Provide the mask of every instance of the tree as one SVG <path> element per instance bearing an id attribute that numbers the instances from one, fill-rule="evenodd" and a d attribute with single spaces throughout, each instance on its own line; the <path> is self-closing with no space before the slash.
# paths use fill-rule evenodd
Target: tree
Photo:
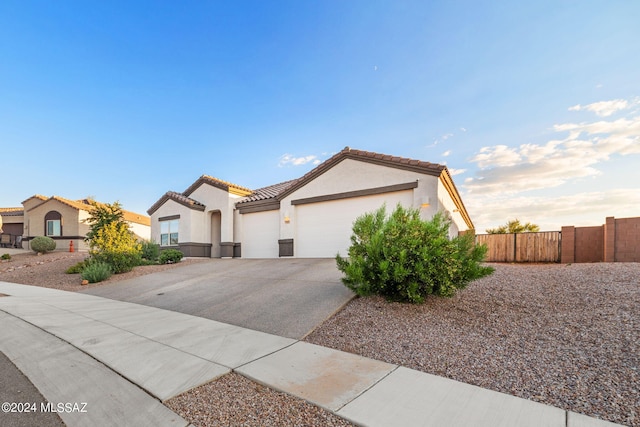
<path id="1" fill-rule="evenodd" d="M 141 260 L 142 246 L 131 231 L 129 225 L 124 219 L 124 214 L 119 203 L 107 204 L 100 204 L 96 202 L 91 202 L 92 208 L 89 213 L 90 215 L 87 221 L 90 225 L 90 230 L 87 234 L 86 239 L 89 243 L 91 256 L 96 260 L 107 263 L 112 267 L 114 274 L 129 271 L 135 266 L 140 264 Z"/>
<path id="2" fill-rule="evenodd" d="M 497 227 L 493 229 L 488 229 L 485 231 L 489 234 L 510 234 L 514 233 L 535 232 L 539 232 L 540 230 L 539 226 L 528 222 L 523 224 L 517 218 L 506 223 L 508 224 Z"/>
<path id="3" fill-rule="evenodd" d="M 91 207 L 87 221 L 90 226 L 90 230 L 86 236 L 85 241 L 90 242 L 95 238 L 99 230 L 103 229 L 107 225 L 114 222 L 126 225 L 128 230 L 128 225 L 124 220 L 124 215 L 120 203 L 116 201 L 112 204 L 106 204 L 98 203 L 92 200 L 89 201 Z"/>
<path id="4" fill-rule="evenodd" d="M 453 296 L 457 290 L 465 287 L 470 281 L 493 273 L 493 268 L 480 265 L 487 250 L 486 245 L 474 245 L 474 236 L 470 234 L 449 238 L 449 229 L 450 221 L 442 214 L 438 213 L 429 221 L 422 220 L 418 209 L 405 209 L 399 204 L 393 213 L 387 218 L 384 206 L 374 212 L 365 214 L 355 220 L 347 259 L 338 254 L 336 258 L 338 269 L 345 274 L 341 281 L 358 295 L 365 296 L 375 294 L 381 295 L 391 300 L 421 303 L 430 294 L 441 296 Z"/>

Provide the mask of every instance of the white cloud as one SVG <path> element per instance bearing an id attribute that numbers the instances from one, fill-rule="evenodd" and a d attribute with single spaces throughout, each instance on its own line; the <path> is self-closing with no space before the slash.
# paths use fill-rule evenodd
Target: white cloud
<path id="1" fill-rule="evenodd" d="M 442 153 L 443 158 L 444 157 L 446 157 L 450 155 L 451 154 L 451 150 L 448 150 Z"/>
<path id="2" fill-rule="evenodd" d="M 459 175 L 464 173 L 468 170 L 466 169 L 460 169 L 452 168 L 448 168 L 449 172 L 451 176 Z"/>
<path id="3" fill-rule="evenodd" d="M 623 110 L 629 107 L 629 102 L 625 100 L 621 99 L 606 101 L 602 101 L 585 105 L 585 106 L 580 105 L 580 104 L 570 107 L 568 111 L 580 111 L 585 110 L 593 112 L 599 116 L 603 117 L 607 117 L 613 114 L 618 111 Z"/>
<path id="4" fill-rule="evenodd" d="M 472 158 L 471 161 L 477 163 L 479 167 L 483 169 L 491 167 L 506 167 L 515 165 L 521 162 L 522 160 L 516 149 L 503 145 L 497 145 L 492 147 L 482 147 L 479 154 Z"/>
<path id="5" fill-rule="evenodd" d="M 553 139 L 542 145 L 536 144 L 523 144 L 517 147 L 502 145 L 483 148 L 470 160 L 480 168 L 475 177 L 465 182 L 465 189 L 472 193 L 513 193 L 544 188 L 556 187 L 574 179 L 597 176 L 602 174 L 597 165 L 610 159 L 611 155 L 621 155 L 640 154 L 640 113 L 623 118 L 609 121 L 604 120 L 590 123 L 568 123 L 555 125 L 554 130 L 559 133 L 568 133 L 564 139 Z"/>
<path id="6" fill-rule="evenodd" d="M 316 155 L 309 155 L 300 157 L 296 157 L 290 154 L 285 154 L 281 156 L 278 165 L 279 167 L 283 167 L 289 165 L 295 166 L 299 166 L 304 165 L 308 163 L 312 163 L 314 165 L 320 164 L 321 162 Z"/>
<path id="7" fill-rule="evenodd" d="M 438 138 L 433 140 L 433 143 L 427 146 L 427 148 L 432 148 L 454 136 L 454 134 L 452 133 L 448 133 L 443 135 L 442 135 Z"/>

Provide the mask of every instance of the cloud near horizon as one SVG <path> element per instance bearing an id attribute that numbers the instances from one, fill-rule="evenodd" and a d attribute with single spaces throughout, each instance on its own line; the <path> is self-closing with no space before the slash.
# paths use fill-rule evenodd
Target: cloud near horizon
<path id="1" fill-rule="evenodd" d="M 546 143 L 511 146 L 503 144 L 484 147 L 469 160 L 478 167 L 473 176 L 467 178 L 461 186 L 465 203 L 480 233 L 485 229 L 504 224 L 507 220 L 515 218 L 536 223 L 546 230 L 559 230 L 561 225 L 597 225 L 605 219 L 603 215 L 620 217 L 638 215 L 640 203 L 640 184 L 633 182 L 625 183 L 636 188 L 602 190 L 576 193 L 574 188 L 567 185 L 582 179 L 604 175 L 604 164 L 616 156 L 640 155 L 640 111 L 631 107 L 640 104 L 636 98 L 626 103 L 616 103 L 617 108 L 624 104 L 627 111 L 604 119 L 604 105 L 615 105 L 604 102 L 583 107 L 599 116 L 596 120 L 577 123 L 571 122 L 554 125 L 552 129 L 555 133 Z M 534 190 L 545 190 L 549 195 L 542 196 Z M 553 194 L 547 190 L 559 187 Z"/>
<path id="2" fill-rule="evenodd" d="M 484 197 L 474 196 L 465 197 L 465 202 L 469 207 L 470 213 L 475 224 L 482 227 L 476 231 L 481 234 L 487 229 L 504 224 L 507 220 L 518 218 L 526 222 L 531 222 L 541 225 L 541 231 L 552 231 L 559 230 L 564 225 L 574 225 L 578 226 L 593 225 L 599 225 L 605 221 L 605 216 L 597 217 L 595 224 L 591 219 L 584 220 L 604 206 L 616 206 L 613 211 L 606 214 L 610 216 L 622 217 L 637 214 L 637 207 L 640 203 L 640 191 L 636 188 L 626 188 L 607 191 L 585 192 L 552 198 L 539 196 L 533 197 L 522 196 L 518 197 L 488 199 Z M 473 210 L 474 206 L 481 207 Z"/>
<path id="3" fill-rule="evenodd" d="M 597 168 L 598 164 L 609 160 L 612 155 L 621 155 L 640 154 L 640 115 L 637 111 L 625 117 L 614 120 L 602 120 L 593 122 L 557 124 L 552 129 L 558 133 L 565 133 L 564 139 L 553 139 L 544 144 L 523 144 L 517 147 L 502 145 L 484 147 L 470 160 L 479 167 L 475 177 L 467 178 L 462 188 L 472 194 L 487 194 L 506 193 L 510 194 L 537 189 L 556 187 L 575 179 L 600 175 L 601 171 Z"/>

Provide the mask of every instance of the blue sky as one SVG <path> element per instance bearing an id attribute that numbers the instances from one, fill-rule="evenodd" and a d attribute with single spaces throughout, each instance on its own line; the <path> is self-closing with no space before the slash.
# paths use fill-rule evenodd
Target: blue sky
<path id="1" fill-rule="evenodd" d="M 168 190 L 183 191 L 203 173 L 255 189 L 298 177 L 346 146 L 448 165 L 479 233 L 516 217 L 553 231 L 563 225 L 600 225 L 607 216 L 640 217 L 640 2 L 629 0 L 533 1 L 258 1 L 110 2 L 5 0 L 0 3 L 0 144 L 2 157 L 0 207 L 16 206 L 35 193 L 77 199 L 91 196 L 103 202 L 120 201 L 126 209 L 143 213 Z"/>

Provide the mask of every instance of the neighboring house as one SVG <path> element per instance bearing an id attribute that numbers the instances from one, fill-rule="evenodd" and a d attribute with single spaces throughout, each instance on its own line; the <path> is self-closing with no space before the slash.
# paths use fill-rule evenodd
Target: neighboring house
<path id="1" fill-rule="evenodd" d="M 352 223 L 358 216 L 377 209 L 385 203 L 390 213 L 398 203 L 406 207 L 419 208 L 424 219 L 430 219 L 438 210 L 447 213 L 452 220 L 450 231 L 451 236 L 474 228 L 446 166 L 416 160 L 351 149 L 347 147 L 300 178 L 255 190 L 203 175 L 182 193 L 168 191 L 147 211 L 151 218 L 151 236 L 165 248 L 178 248 L 187 256 L 262 258 L 273 258 L 285 256 L 304 257 L 333 257 L 339 252 L 346 256 L 350 241 Z"/>
<path id="2" fill-rule="evenodd" d="M 48 236 L 56 240 L 58 250 L 68 250 L 72 240 L 75 250 L 88 250 L 88 246 L 84 240 L 90 227 L 87 221 L 91 207 L 89 200 L 70 200 L 57 196 L 49 197 L 35 195 L 22 202 L 24 208 L 14 208 L 0 209 L 3 220 L 4 234 L 10 234 L 14 242 L 19 236 L 22 240 L 22 248 L 28 248 L 30 240 L 38 236 Z M 129 223 L 131 229 L 139 238 L 147 240 L 150 238 L 150 218 L 145 215 L 127 211 L 123 211 L 125 220 Z"/>
<path id="3" fill-rule="evenodd" d="M 5 247 L 19 247 L 22 234 L 23 226 L 24 208 L 12 207 L 14 208 L 0 208 L 0 246 Z"/>

